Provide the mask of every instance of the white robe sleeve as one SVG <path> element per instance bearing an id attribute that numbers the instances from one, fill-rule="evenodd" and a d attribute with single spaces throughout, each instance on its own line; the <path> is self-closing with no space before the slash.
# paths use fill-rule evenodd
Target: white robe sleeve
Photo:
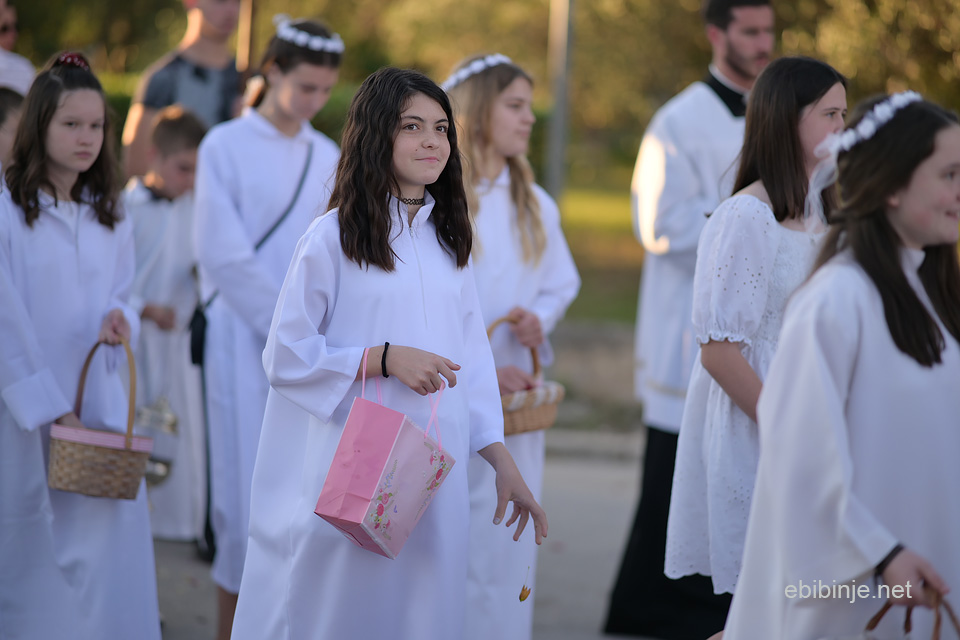
<path id="1" fill-rule="evenodd" d="M 458 385 L 466 380 L 469 406 L 470 434 L 470 452 L 476 452 L 496 442 L 504 442 L 503 415 L 495 363 L 482 316 L 471 259 L 467 267 L 461 297 L 465 312 L 463 330 L 465 345 L 461 371 L 458 375 Z"/>
<path id="2" fill-rule="evenodd" d="M 147 283 L 158 264 L 166 237 L 166 227 L 169 223 L 169 216 L 153 207 L 145 206 L 127 205 L 127 211 L 132 221 L 134 229 L 135 264 L 135 275 L 130 294 L 129 304 L 138 314 L 143 312 L 143 307 L 155 300 L 150 300 Z"/>
<path id="3" fill-rule="evenodd" d="M 21 429 L 31 431 L 71 411 L 72 407 L 57 383 L 52 371 L 46 365 L 35 329 L 13 280 L 10 248 L 13 240 L 11 234 L 12 215 L 24 215 L 19 211 L 0 211 L 0 308 L 0 396 L 16 422 Z"/>
<path id="4" fill-rule="evenodd" d="M 130 340 L 131 346 L 136 345 L 139 339 L 140 325 L 140 319 L 139 312 L 132 307 L 128 302 L 129 297 L 136 270 L 136 264 L 133 231 L 133 225 L 128 215 L 124 215 L 123 219 L 116 223 L 113 231 L 118 237 L 116 263 L 110 301 L 103 315 L 104 319 L 111 309 L 118 308 L 122 310 L 130 326 L 131 331 Z M 122 347 L 118 345 L 111 349 L 117 354 L 121 353 Z"/>
<path id="5" fill-rule="evenodd" d="M 684 266 L 691 274 L 695 268 L 698 238 L 707 220 L 706 216 L 715 205 L 681 142 L 683 131 L 675 131 L 668 119 L 655 117 L 644 137 L 639 151 L 632 182 L 631 196 L 635 234 L 647 252 L 660 255 L 670 253 L 676 260 L 676 264 Z"/>
<path id="6" fill-rule="evenodd" d="M 315 224 L 299 241 L 289 270 L 280 292 L 263 356 L 263 364 L 270 384 L 278 393 L 324 422 L 329 421 L 334 411 L 343 400 L 355 379 L 365 346 L 331 347 L 320 330 L 328 313 L 335 307 L 338 275 L 338 253 L 334 253 L 325 238 L 316 230 L 321 221 Z"/>
<path id="7" fill-rule="evenodd" d="M 230 162 L 226 150 L 217 145 L 222 138 L 211 138 L 200 144 L 195 193 L 195 242 L 198 261 L 223 299 L 237 315 L 262 337 L 266 339 L 279 292 L 257 259 L 255 245 L 258 240 L 249 237 L 234 199 L 230 176 L 226 175 Z M 279 216 L 283 211 L 275 211 L 263 215 Z"/>
<path id="8" fill-rule="evenodd" d="M 768 288 L 778 247 L 779 235 L 775 227 L 778 223 L 771 212 L 759 201 L 751 197 L 736 197 L 724 201 L 714 214 L 703 232 L 695 269 L 692 319 L 698 343 L 704 344 L 712 340 L 751 344 L 751 337 L 759 328 L 766 306 Z"/>
<path id="9" fill-rule="evenodd" d="M 809 285 L 800 289 L 787 309 L 778 347 L 757 405 L 761 447 L 761 458 L 757 489 L 773 498 L 766 503 L 779 505 L 755 527 L 765 542 L 780 548 L 787 584 L 849 581 L 872 571 L 898 541 L 867 509 L 852 489 L 854 473 L 845 410 L 849 386 L 857 364 L 857 352 L 871 347 L 861 343 L 860 330 L 865 306 L 856 304 L 857 290 L 853 287 L 812 290 Z M 754 508 L 753 516 L 761 517 Z"/>
<path id="10" fill-rule="evenodd" d="M 539 268 L 542 275 L 539 289 L 530 310 L 538 316 L 545 336 L 551 333 L 579 292 L 581 281 L 575 264 L 562 230 L 559 211 L 553 199 L 538 189 L 542 218 L 546 233 L 546 246 Z"/>

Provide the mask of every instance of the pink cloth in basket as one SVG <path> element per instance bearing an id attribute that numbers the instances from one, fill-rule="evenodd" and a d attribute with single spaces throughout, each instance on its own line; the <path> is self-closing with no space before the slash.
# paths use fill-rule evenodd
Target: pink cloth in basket
<path id="1" fill-rule="evenodd" d="M 443 385 L 435 401 L 431 399 L 432 413 L 426 432 L 406 415 L 381 405 L 379 380 L 377 380 L 378 403 L 364 399 L 367 349 L 363 361 L 361 396 L 354 400 L 314 512 L 339 529 L 344 535 L 362 548 L 393 559 L 397 556 L 422 515 L 455 463 L 454 458 L 441 446 L 437 412 Z M 438 440 L 434 440 L 428 433 L 431 424 L 436 424 Z"/>

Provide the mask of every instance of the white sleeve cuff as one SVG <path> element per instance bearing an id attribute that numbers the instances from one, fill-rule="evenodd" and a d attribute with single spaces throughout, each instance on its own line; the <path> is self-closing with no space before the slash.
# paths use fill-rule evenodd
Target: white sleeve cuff
<path id="1" fill-rule="evenodd" d="M 36 373 L 9 386 L 0 391 L 0 395 L 20 428 L 26 431 L 32 431 L 45 424 L 51 423 L 57 418 L 71 411 L 73 407 L 64 396 L 51 371 L 45 368 Z"/>

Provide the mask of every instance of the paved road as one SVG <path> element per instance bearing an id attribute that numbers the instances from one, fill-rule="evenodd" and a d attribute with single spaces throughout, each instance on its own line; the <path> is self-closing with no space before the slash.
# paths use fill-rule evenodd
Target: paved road
<path id="1" fill-rule="evenodd" d="M 548 432 L 548 455 L 545 471 L 543 504 L 550 517 L 550 536 L 541 550 L 538 567 L 537 589 L 534 594 L 535 612 L 535 640 L 593 640 L 603 637 L 599 631 L 606 608 L 607 599 L 636 502 L 639 472 L 638 454 L 642 443 L 640 434 L 616 434 L 554 429 Z M 211 640 L 215 632 L 215 589 L 209 577 L 209 566 L 196 559 L 191 544 L 158 542 L 156 548 L 161 611 L 164 617 L 164 640 Z"/>

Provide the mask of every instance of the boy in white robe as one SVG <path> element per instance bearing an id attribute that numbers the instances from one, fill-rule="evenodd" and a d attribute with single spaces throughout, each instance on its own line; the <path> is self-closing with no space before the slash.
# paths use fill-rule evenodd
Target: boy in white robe
<path id="1" fill-rule="evenodd" d="M 760 71 L 768 63 L 774 47 L 774 12 L 768 0 L 704 0 L 702 7 L 706 35 L 712 50 L 712 63 L 703 81 L 693 83 L 659 109 L 650 121 L 638 153 L 631 189 L 634 231 L 644 250 L 636 329 L 635 397 L 643 404 L 643 420 L 647 434 L 640 499 L 611 598 L 605 629 L 606 633 L 657 637 L 670 640 L 707 635 L 722 623 L 730 599 L 713 595 L 709 579 L 695 576 L 671 581 L 664 576 L 666 530 L 675 458 L 684 402 L 697 349 L 692 321 L 693 285 L 697 244 L 708 214 L 730 193 L 736 173 L 735 161 L 743 143 L 746 97 Z"/>
<path id="2" fill-rule="evenodd" d="M 198 146 L 207 129 L 196 116 L 179 106 L 171 106 L 160 111 L 154 120 L 151 136 L 150 168 L 143 178 L 131 178 L 123 194 L 124 205 L 133 222 L 137 263 L 130 304 L 141 316 L 142 328 L 137 355 L 138 407 L 155 407 L 167 404 L 177 420 L 165 454 L 173 457 L 166 477 L 161 484 L 150 488 L 151 527 L 155 537 L 178 540 L 192 540 L 201 537 L 206 504 L 206 438 L 203 417 L 200 372 L 190 361 L 188 323 L 198 298 L 195 270 L 196 260 L 192 242 L 193 206 L 192 191 Z"/>

